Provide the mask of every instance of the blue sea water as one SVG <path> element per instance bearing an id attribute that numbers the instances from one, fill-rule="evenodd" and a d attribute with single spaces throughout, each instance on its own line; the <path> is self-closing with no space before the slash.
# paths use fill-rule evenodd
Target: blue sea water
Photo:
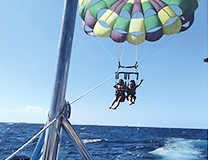
<path id="1" fill-rule="evenodd" d="M 101 126 L 79 125 L 74 125 L 73 127 L 86 146 L 93 159 L 98 160 L 149 160 L 204 160 L 208 159 L 207 152 L 207 130 L 203 129 L 187 129 L 165 128 L 128 127 L 112 126 Z M 40 131 L 44 125 L 40 124 L 12 123 L 0 123 L 0 160 L 5 159 L 30 139 L 39 131 Z M 63 130 L 62 140 L 59 155 L 59 160 L 77 160 L 82 159 L 68 137 Z M 38 140 L 36 139 L 21 151 L 18 155 L 30 157 Z"/>

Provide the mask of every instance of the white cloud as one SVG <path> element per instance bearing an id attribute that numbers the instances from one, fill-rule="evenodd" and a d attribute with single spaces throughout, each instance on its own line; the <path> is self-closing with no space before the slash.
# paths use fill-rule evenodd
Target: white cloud
<path id="1" fill-rule="evenodd" d="M 27 112 L 40 112 L 44 111 L 43 108 L 42 108 L 39 106 L 33 106 L 35 107 L 31 106 L 27 106 L 19 109 L 22 111 Z"/>
<path id="2" fill-rule="evenodd" d="M 28 105 L 30 106 L 23 107 L 16 109 L 11 109 L 5 110 L 7 109 L 0 110 L 0 121 L 3 122 L 19 122 L 36 123 L 45 123 L 46 117 L 45 115 L 46 111 L 42 107 L 38 106 L 32 106 Z"/>

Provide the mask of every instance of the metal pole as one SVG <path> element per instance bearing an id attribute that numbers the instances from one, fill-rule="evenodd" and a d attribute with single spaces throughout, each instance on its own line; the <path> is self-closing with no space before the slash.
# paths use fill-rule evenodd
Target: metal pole
<path id="1" fill-rule="evenodd" d="M 68 71 L 70 60 L 72 44 L 75 22 L 77 6 L 77 0 L 65 0 L 65 4 L 64 9 L 62 21 L 62 28 L 60 36 L 59 47 L 59 54 L 57 68 L 56 72 L 56 76 L 53 95 L 52 104 L 49 111 L 49 118 L 47 123 L 48 123 L 53 119 L 59 115 L 63 109 L 63 107 L 65 103 L 65 93 L 67 82 Z M 61 120 L 60 117 L 57 121 L 46 130 L 46 136 L 44 142 L 43 155 L 42 159 L 47 160 L 54 160 L 58 159 L 58 154 L 61 136 L 62 131 L 61 124 Z"/>
<path id="2" fill-rule="evenodd" d="M 62 116 L 62 121 L 63 129 L 64 129 L 71 140 L 73 144 L 80 154 L 81 156 L 84 160 L 92 160 L 91 156 L 90 155 L 85 147 L 83 143 L 80 139 L 76 133 L 68 120 L 65 116 Z"/>

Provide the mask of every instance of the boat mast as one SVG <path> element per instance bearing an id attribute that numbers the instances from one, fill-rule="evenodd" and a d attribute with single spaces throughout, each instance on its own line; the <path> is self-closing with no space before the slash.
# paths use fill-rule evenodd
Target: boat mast
<path id="1" fill-rule="evenodd" d="M 62 27 L 60 35 L 59 46 L 59 53 L 56 73 L 56 77 L 55 82 L 53 95 L 52 100 L 52 104 L 49 111 L 48 115 L 48 119 L 47 123 L 48 123 L 53 119 L 60 115 L 63 110 L 65 103 L 65 94 L 67 83 L 68 72 L 71 54 L 73 35 L 74 31 L 76 14 L 77 6 L 77 0 L 65 0 L 65 2 L 62 20 Z M 44 142 L 43 151 L 43 155 L 42 159 L 53 160 L 54 160 L 58 159 L 58 155 L 59 149 L 62 130 L 61 123 L 61 116 L 57 121 L 50 126 L 46 131 L 46 134 Z"/>

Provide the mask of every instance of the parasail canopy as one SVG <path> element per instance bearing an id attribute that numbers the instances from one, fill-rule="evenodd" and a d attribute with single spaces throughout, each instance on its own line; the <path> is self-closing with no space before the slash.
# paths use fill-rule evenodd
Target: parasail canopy
<path id="1" fill-rule="evenodd" d="M 169 35 L 177 33 L 183 31 L 187 30 L 192 24 L 194 20 L 194 13 L 198 6 L 198 0 L 98 0 L 94 3 L 93 0 L 79 0 L 79 14 L 84 21 L 84 29 L 87 34 L 95 35 L 101 37 L 109 37 L 116 42 L 122 42 L 127 41 L 132 44 L 139 44 L 145 41 L 156 41 L 160 39 L 163 35 Z M 91 29 L 88 32 L 85 28 L 86 26 Z M 176 13 L 176 8 L 180 10 Z"/>

